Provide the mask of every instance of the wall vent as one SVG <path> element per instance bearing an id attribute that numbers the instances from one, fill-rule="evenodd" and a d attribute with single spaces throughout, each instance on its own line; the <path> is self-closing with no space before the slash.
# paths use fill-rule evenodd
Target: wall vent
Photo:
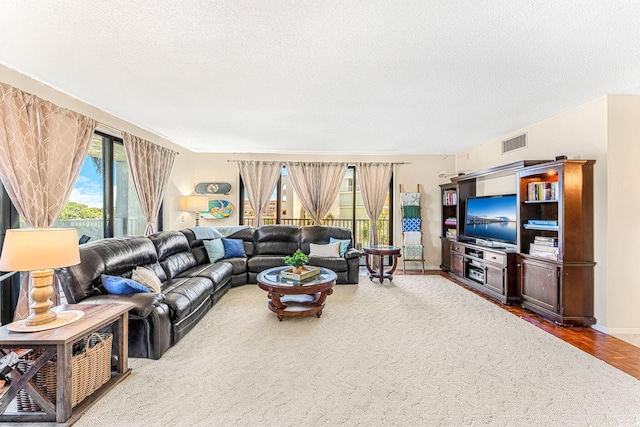
<path id="1" fill-rule="evenodd" d="M 502 154 L 504 154 L 518 149 L 527 147 L 527 133 L 520 135 L 510 139 L 502 141 Z"/>

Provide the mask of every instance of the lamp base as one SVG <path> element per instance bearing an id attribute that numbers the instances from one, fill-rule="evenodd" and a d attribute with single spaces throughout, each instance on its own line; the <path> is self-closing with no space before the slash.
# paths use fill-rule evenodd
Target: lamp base
<path id="1" fill-rule="evenodd" d="M 79 310 L 68 310 L 56 312 L 57 316 L 52 322 L 38 325 L 28 325 L 25 319 L 16 321 L 7 325 L 7 329 L 14 332 L 35 332 L 53 329 L 75 322 L 84 316 L 84 312 Z"/>

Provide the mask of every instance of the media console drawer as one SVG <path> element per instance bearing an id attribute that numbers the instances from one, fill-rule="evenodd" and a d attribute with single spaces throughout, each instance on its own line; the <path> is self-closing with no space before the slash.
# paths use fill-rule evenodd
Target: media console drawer
<path id="1" fill-rule="evenodd" d="M 484 253 L 484 259 L 491 262 L 503 265 L 506 263 L 506 257 L 504 254 L 500 254 L 486 251 Z"/>
<path id="2" fill-rule="evenodd" d="M 451 246 L 451 251 L 464 254 L 465 252 L 465 247 L 457 243 L 452 243 Z"/>

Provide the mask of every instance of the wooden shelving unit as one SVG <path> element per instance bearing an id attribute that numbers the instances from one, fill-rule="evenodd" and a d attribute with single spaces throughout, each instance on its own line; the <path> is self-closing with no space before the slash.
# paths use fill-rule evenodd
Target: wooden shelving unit
<path id="1" fill-rule="evenodd" d="M 518 296 L 522 302 L 522 306 L 562 325 L 593 325 L 596 321 L 593 315 L 594 293 L 593 205 L 593 160 L 562 160 L 524 169 L 517 173 L 519 189 L 518 195 L 519 213 L 519 251 L 521 259 L 519 265 Z M 540 196 L 540 192 L 532 192 L 531 187 L 556 188 L 545 196 Z"/>
<path id="2" fill-rule="evenodd" d="M 513 163 L 452 178 L 450 183 L 440 185 L 442 198 L 441 240 L 442 244 L 442 269 L 469 286 L 503 303 L 516 303 L 561 325 L 591 325 L 597 321 L 593 316 L 594 288 L 593 211 L 593 160 L 534 160 Z M 514 176 L 517 181 L 518 215 L 518 235 L 516 247 L 503 250 L 475 245 L 473 241 L 465 240 L 463 236 L 466 200 L 476 195 L 476 180 L 494 177 Z M 456 238 L 447 235 L 447 218 L 456 217 Z M 454 206 L 446 202 L 446 195 L 455 192 L 458 201 Z"/>

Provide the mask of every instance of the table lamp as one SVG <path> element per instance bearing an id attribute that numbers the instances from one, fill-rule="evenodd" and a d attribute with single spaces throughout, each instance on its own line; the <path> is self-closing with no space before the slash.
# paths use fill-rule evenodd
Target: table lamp
<path id="1" fill-rule="evenodd" d="M 209 198 L 205 196 L 183 196 L 181 200 L 181 206 L 183 211 L 195 213 L 195 226 L 199 226 L 200 212 L 208 210 L 209 206 Z"/>
<path id="2" fill-rule="evenodd" d="M 32 229 L 11 229 L 7 230 L 0 259 L 0 271 L 31 271 L 30 312 L 26 319 L 14 323 L 28 331 L 49 329 L 76 320 L 77 313 L 71 313 L 73 320 L 68 318 L 56 320 L 59 314 L 51 310 L 53 304 L 50 298 L 53 294 L 53 280 L 54 268 L 70 266 L 80 263 L 77 232 L 75 229 L 48 228 L 36 228 Z"/>

